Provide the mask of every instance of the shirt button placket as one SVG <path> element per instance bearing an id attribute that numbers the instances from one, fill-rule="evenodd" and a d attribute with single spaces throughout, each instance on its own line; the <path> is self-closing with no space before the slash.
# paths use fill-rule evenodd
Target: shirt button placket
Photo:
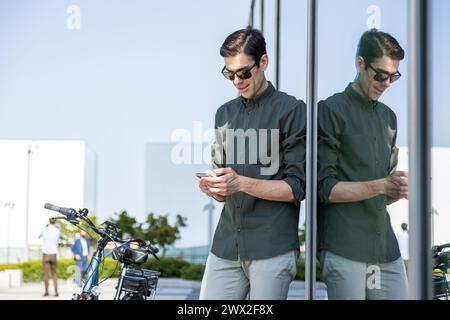
<path id="1" fill-rule="evenodd" d="M 238 223 L 238 225 L 236 226 L 236 230 L 239 234 L 242 230 L 242 229 L 240 225 L 242 223 Z M 236 207 L 237 208 L 235 209 L 239 211 L 242 207 L 241 205 L 237 205 Z"/>

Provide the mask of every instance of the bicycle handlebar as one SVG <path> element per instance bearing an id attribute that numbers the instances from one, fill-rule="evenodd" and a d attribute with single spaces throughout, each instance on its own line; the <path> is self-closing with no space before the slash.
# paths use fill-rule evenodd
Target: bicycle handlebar
<path id="1" fill-rule="evenodd" d="M 77 213 L 75 209 L 69 208 L 65 208 L 61 207 L 48 203 L 47 202 L 44 206 L 44 208 L 50 210 L 58 212 L 65 216 L 69 221 L 76 220 L 77 216 Z"/>
<path id="2" fill-rule="evenodd" d="M 54 211 L 61 213 L 65 217 L 58 217 L 58 219 L 64 219 L 68 221 L 73 224 L 78 224 L 80 219 L 81 220 L 85 221 L 92 231 L 101 236 L 106 237 L 116 242 L 124 244 L 133 242 L 138 244 L 139 248 L 147 251 L 151 254 L 157 259 L 159 260 L 155 253 L 158 253 L 159 249 L 151 244 L 150 241 L 146 241 L 141 239 L 137 239 L 123 240 L 108 232 L 104 229 L 100 229 L 96 227 L 94 223 L 87 217 L 88 209 L 81 209 L 77 212 L 74 208 L 67 208 L 61 207 L 48 203 L 44 204 L 44 208 L 49 210 Z M 110 222 L 109 225 L 113 225 Z"/>
<path id="3" fill-rule="evenodd" d="M 60 207 L 49 203 L 46 203 L 43 208 L 54 211 L 61 213 L 65 215 L 69 215 L 70 214 L 74 211 L 76 211 L 73 209 Z"/>
<path id="4" fill-rule="evenodd" d="M 450 248 L 450 243 L 448 243 L 446 244 L 433 246 L 433 249 L 437 252 L 439 252 L 446 248 Z"/>

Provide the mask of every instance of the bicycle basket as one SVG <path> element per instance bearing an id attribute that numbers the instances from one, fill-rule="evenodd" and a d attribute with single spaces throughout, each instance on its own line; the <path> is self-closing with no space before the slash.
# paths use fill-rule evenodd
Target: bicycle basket
<path id="1" fill-rule="evenodd" d="M 436 298 L 445 297 L 446 297 L 450 296 L 449 285 L 444 275 L 441 270 L 437 271 L 435 270 L 433 273 L 433 278 L 434 294 Z"/>
<path id="2" fill-rule="evenodd" d="M 150 297 L 156 290 L 159 274 L 161 273 L 153 270 L 137 269 L 129 268 L 124 276 L 123 289 L 124 291 L 138 293 L 148 297 Z"/>

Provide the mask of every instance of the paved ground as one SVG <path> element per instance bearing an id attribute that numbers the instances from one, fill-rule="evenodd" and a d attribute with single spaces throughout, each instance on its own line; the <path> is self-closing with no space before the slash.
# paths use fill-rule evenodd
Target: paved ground
<path id="1" fill-rule="evenodd" d="M 27 283 L 17 288 L 7 289 L 0 289 L 0 300 L 69 300 L 74 292 L 78 292 L 81 290 L 71 282 L 61 280 L 59 283 L 59 297 L 42 297 L 43 287 L 43 283 Z M 199 296 L 200 286 L 200 282 L 168 278 L 161 278 L 159 282 L 156 296 L 156 300 L 197 300 Z M 304 299 L 304 282 L 300 281 L 295 281 L 291 284 L 288 296 L 288 300 L 297 300 Z M 106 281 L 100 285 L 101 289 L 101 300 L 107 300 L 112 299 L 115 292 L 114 288 L 117 280 L 112 279 Z M 317 299 L 327 299 L 326 290 L 324 283 L 317 283 L 317 288 L 316 293 Z"/>

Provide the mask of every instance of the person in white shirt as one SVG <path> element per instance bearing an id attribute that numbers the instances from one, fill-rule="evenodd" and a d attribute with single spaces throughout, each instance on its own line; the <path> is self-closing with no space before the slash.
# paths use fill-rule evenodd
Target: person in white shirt
<path id="1" fill-rule="evenodd" d="M 60 232 L 59 228 L 55 224 L 56 220 L 53 218 L 51 218 L 48 224 L 39 237 L 43 240 L 42 248 L 43 258 L 44 284 L 45 291 L 43 296 L 49 296 L 49 279 L 48 274 L 50 269 L 52 277 L 54 286 L 55 296 L 58 296 L 57 271 L 57 258 L 58 248 L 60 236 Z"/>
<path id="2" fill-rule="evenodd" d="M 408 270 L 408 258 L 409 260 L 408 249 L 409 239 L 407 227 L 408 227 L 407 223 L 402 223 L 401 226 L 402 230 L 398 235 L 397 233 L 397 238 L 401 255 L 405 265 L 406 270 Z"/>

